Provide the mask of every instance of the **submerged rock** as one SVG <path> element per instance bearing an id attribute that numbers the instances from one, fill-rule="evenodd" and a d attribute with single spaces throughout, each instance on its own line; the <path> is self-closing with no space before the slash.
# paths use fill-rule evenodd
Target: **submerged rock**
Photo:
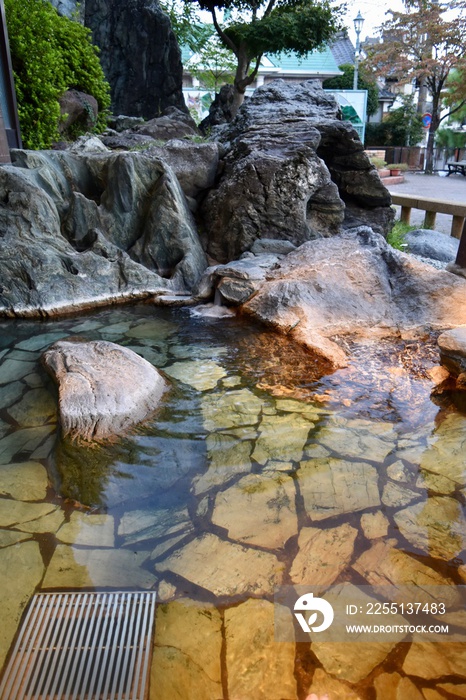
<path id="1" fill-rule="evenodd" d="M 74 590 L 83 588 L 142 589 L 152 589 L 156 582 L 154 575 L 141 567 L 147 557 L 147 552 L 138 552 L 118 549 L 76 547 L 60 544 L 56 547 L 46 573 L 43 583 L 43 588 L 59 589 L 70 588 Z"/>
<path id="2" fill-rule="evenodd" d="M 418 602 L 427 603 L 441 601 L 445 603 L 447 608 L 461 605 L 461 597 L 452 581 L 404 552 L 396 548 L 396 540 L 375 542 L 370 549 L 365 551 L 353 565 L 353 569 L 359 574 L 384 597 L 392 601 L 409 603 L 413 601 L 413 595 Z"/>
<path id="3" fill-rule="evenodd" d="M 274 635 L 275 606 L 270 601 L 250 599 L 237 607 L 226 609 L 225 617 L 226 661 L 229 697 L 237 699 L 278 700 L 297 700 L 297 684 L 294 676 L 295 658 L 295 650 L 293 644 L 277 644 Z"/>
<path id="4" fill-rule="evenodd" d="M 466 441 L 466 417 L 460 414 L 452 413 L 441 423 L 429 440 L 430 445 L 423 453 L 420 460 L 420 467 L 421 475 L 419 483 L 435 492 L 446 495 L 453 493 L 457 488 L 466 486 L 466 465 L 465 461 Z"/>
<path id="5" fill-rule="evenodd" d="M 308 690 L 308 696 L 315 697 L 324 697 L 326 695 L 337 700 L 362 700 L 362 696 L 345 684 L 340 681 L 333 678 L 322 669 L 317 668 L 313 676 L 312 683 Z M 383 700 L 387 700 L 386 695 Z"/>
<path id="6" fill-rule="evenodd" d="M 298 533 L 298 523 L 295 502 L 296 494 L 293 480 L 289 476 L 282 474 L 251 474 L 242 478 L 235 484 L 217 495 L 212 516 L 213 524 L 226 529 L 230 539 L 236 540 L 268 549 L 282 549 L 289 538 Z"/>
<path id="7" fill-rule="evenodd" d="M 298 553 L 291 566 L 290 575 L 293 582 L 298 585 L 304 585 L 321 586 L 323 590 L 332 584 L 349 563 L 352 557 L 354 549 L 354 544 L 358 531 L 347 523 L 338 527 L 325 530 L 317 528 L 302 528 L 298 540 Z"/>
<path id="8" fill-rule="evenodd" d="M 2 466 L 0 470 L 0 495 L 4 496 L 8 496 L 25 501 L 37 501 L 45 499 L 48 483 L 48 479 L 46 470 L 44 466 L 36 462 L 30 461 L 31 462 L 15 463 Z"/>
<path id="9" fill-rule="evenodd" d="M 25 607 L 41 582 L 44 572 L 44 566 L 38 542 L 24 542 L 0 550 L 0 585 L 2 592 L 0 607 L 1 618 L 2 622 L 0 632 L 0 666 L 2 666 L 12 642 Z"/>
<path id="10" fill-rule="evenodd" d="M 203 474 L 195 479 L 193 483 L 195 493 L 199 495 L 212 488 L 224 485 L 241 474 L 250 472 L 252 466 L 251 461 L 252 443 L 244 438 L 217 432 L 207 435 L 206 440 L 208 463 L 208 470 Z"/>
<path id="11" fill-rule="evenodd" d="M 355 683 L 367 677 L 371 671 L 383 661 L 396 644 L 392 642 L 313 642 L 311 648 L 314 653 L 322 664 L 327 673 L 350 682 Z"/>
<path id="12" fill-rule="evenodd" d="M 462 678 L 466 678 L 466 644 L 459 642 L 449 641 L 451 642 L 439 644 L 429 642 L 421 643 L 413 643 L 410 648 L 403 664 L 403 671 L 408 674 L 429 680 L 439 678 L 443 676 L 457 675 Z"/>
<path id="13" fill-rule="evenodd" d="M 395 521 L 402 535 L 414 546 L 431 556 L 447 560 L 457 557 L 466 547 L 466 520 L 460 503 L 454 498 L 433 496 L 424 501 L 410 506 L 394 514 Z"/>
<path id="14" fill-rule="evenodd" d="M 205 359 L 195 360 L 175 363 L 165 368 L 166 374 L 194 388 L 199 391 L 206 391 L 214 388 L 223 377 L 227 376 L 227 373 L 223 367 L 217 363 L 213 361 Z"/>
<path id="15" fill-rule="evenodd" d="M 374 687 L 377 694 L 376 696 L 377 700 L 424 700 L 428 697 L 422 694 L 416 687 L 410 679 L 406 677 L 402 677 L 397 673 L 382 673 L 374 679 Z"/>
<path id="16" fill-rule="evenodd" d="M 160 698 L 200 700 L 216 700 L 222 696 L 221 673 L 222 621 L 219 611 L 212 606 L 204 604 L 200 605 L 188 599 L 182 598 L 164 605 L 157 606 L 154 647 L 151 669 L 151 687 L 156 689 Z"/>
<path id="17" fill-rule="evenodd" d="M 283 566 L 273 554 L 255 549 L 249 548 L 223 540 L 213 534 L 207 533 L 189 543 L 155 566 L 157 571 L 170 571 L 207 590 L 217 596 L 231 596 L 249 594 L 258 596 L 271 594 L 276 586 L 281 584 L 283 572 Z"/>
<path id="18" fill-rule="evenodd" d="M 161 397 L 168 387 L 167 383 L 152 365 L 132 351 L 106 341 L 74 342 L 60 341 L 52 345 L 43 355 L 42 360 L 45 367 L 59 386 L 59 410 L 61 427 L 64 435 L 74 439 L 78 438 L 87 441 L 100 440 L 119 435 L 142 420 L 159 405 Z"/>
<path id="19" fill-rule="evenodd" d="M 300 488 L 306 510 L 312 521 L 319 521 L 345 513 L 351 513 L 380 505 L 377 470 L 366 462 L 352 462 L 334 458 L 317 458 L 312 460 L 301 462 L 298 478 Z"/>
<path id="20" fill-rule="evenodd" d="M 372 513 L 364 513 L 361 517 L 361 528 L 366 538 L 372 540 L 384 537 L 387 535 L 389 525 L 389 521 L 382 511 L 377 511 Z"/>

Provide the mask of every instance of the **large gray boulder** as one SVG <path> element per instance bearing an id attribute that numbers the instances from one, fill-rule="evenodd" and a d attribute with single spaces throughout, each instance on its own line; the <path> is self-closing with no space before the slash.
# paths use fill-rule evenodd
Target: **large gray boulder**
<path id="1" fill-rule="evenodd" d="M 426 229 L 416 229 L 407 233 L 404 240 L 407 245 L 406 251 L 425 258 L 448 263 L 455 261 L 458 252 L 459 240 L 451 236 L 446 235 L 440 232 Z"/>
<path id="2" fill-rule="evenodd" d="M 13 153 L 14 165 L 0 168 L 0 196 L 4 204 L 0 209 L 0 315 L 44 315 L 125 299 L 132 299 L 166 291 L 184 293 L 197 282 L 207 264 L 186 200 L 171 169 L 161 160 L 136 153 L 71 154 L 66 152 L 39 152 L 17 151 Z"/>
<path id="3" fill-rule="evenodd" d="M 168 389 L 168 383 L 151 364 L 131 350 L 106 341 L 59 341 L 46 350 L 42 357 L 43 365 L 58 385 L 60 422 L 63 435 L 73 440 L 99 441 L 120 435 L 141 421 L 157 408 L 164 392 Z"/>
<path id="4" fill-rule="evenodd" d="M 168 140 L 163 146 L 155 145 L 151 147 L 150 154 L 164 160 L 173 170 L 183 191 L 187 197 L 194 198 L 202 195 L 215 184 L 219 163 L 219 148 L 216 142 L 195 142 L 179 139 Z"/>
<path id="5" fill-rule="evenodd" d="M 395 335 L 406 332 L 423 332 L 427 329 L 441 329 L 466 324 L 466 281 L 447 272 L 438 270 L 390 247 L 381 236 L 366 226 L 344 232 L 343 236 L 309 241 L 285 257 L 268 272 L 258 291 L 241 307 L 244 312 L 286 334 L 331 361 L 335 368 L 343 366 L 348 362 L 345 353 L 333 338 L 341 336 L 378 337 L 382 334 Z"/>
<path id="6" fill-rule="evenodd" d="M 440 360 L 442 365 L 455 377 L 462 375 L 466 381 L 466 327 L 459 327 L 447 331 L 441 334 L 438 339 L 438 345 L 440 353 Z"/>
<path id="7" fill-rule="evenodd" d="M 339 234 L 343 224 L 368 223 L 384 234 L 393 216 L 390 196 L 364 152 L 363 146 L 351 124 L 341 121 L 339 108 L 334 98 L 323 91 L 317 83 L 310 81 L 296 85 L 279 80 L 260 87 L 243 105 L 234 121 L 227 127 L 219 127 L 215 137 L 226 151 L 224 171 L 217 186 L 207 196 L 202 211 L 208 238 L 208 252 L 222 263 L 232 260 L 251 248 L 256 240 L 262 238 L 287 240 L 296 245 L 315 239 Z"/>
<path id="8" fill-rule="evenodd" d="M 158 116 L 168 107 L 174 107 L 187 112 L 182 92 L 182 67 L 180 50 L 168 17 L 163 12 L 157 0 L 85 0 L 84 17 L 86 26 L 91 29 L 93 42 L 101 49 L 100 57 L 103 69 L 111 88 L 112 108 L 115 114 L 139 116 L 149 119 Z"/>

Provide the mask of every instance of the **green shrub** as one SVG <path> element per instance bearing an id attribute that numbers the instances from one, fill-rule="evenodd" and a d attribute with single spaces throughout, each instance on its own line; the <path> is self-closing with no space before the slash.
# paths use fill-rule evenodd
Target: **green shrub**
<path id="1" fill-rule="evenodd" d="M 99 114 L 95 127 L 96 132 L 105 128 L 108 108 L 110 104 L 109 86 L 105 79 L 98 56 L 98 49 L 90 42 L 90 31 L 77 22 L 59 15 L 53 6 L 45 0 L 5 0 L 5 7 L 22 136 L 25 147 L 35 149 L 49 148 L 54 140 L 59 139 L 58 126 L 60 117 L 59 98 L 66 90 L 75 89 L 94 96 L 99 105 Z"/>
<path id="2" fill-rule="evenodd" d="M 398 250 L 405 251 L 406 248 L 405 237 L 408 232 L 414 230 L 418 227 L 404 223 L 399 220 L 394 222 L 394 224 L 391 230 L 387 236 L 387 242 L 394 248 Z"/>
<path id="3" fill-rule="evenodd" d="M 387 170 L 398 170 L 402 172 L 406 172 L 408 169 L 408 165 L 405 163 L 397 163 L 399 164 L 393 163 L 391 163 L 386 165 Z"/>
<path id="4" fill-rule="evenodd" d="M 439 147 L 456 148 L 466 148 L 466 132 L 453 131 L 451 128 L 446 127 L 438 130 L 435 137 L 435 145 Z"/>
<path id="5" fill-rule="evenodd" d="M 370 162 L 379 170 L 385 168 L 386 164 L 385 160 L 382 158 L 375 156 L 369 155 Z"/>

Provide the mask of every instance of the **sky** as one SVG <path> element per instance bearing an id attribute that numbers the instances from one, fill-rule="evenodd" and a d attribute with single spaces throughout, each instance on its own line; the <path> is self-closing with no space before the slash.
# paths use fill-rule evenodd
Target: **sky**
<path id="1" fill-rule="evenodd" d="M 362 42 L 368 36 L 377 36 L 376 28 L 382 24 L 388 18 L 385 14 L 387 10 L 392 9 L 396 11 L 403 10 L 403 4 L 402 0 L 346 0 L 348 10 L 345 16 L 345 24 L 349 31 L 350 40 L 355 44 L 356 36 L 354 29 L 353 19 L 357 16 L 359 10 L 365 20 L 360 37 Z"/>

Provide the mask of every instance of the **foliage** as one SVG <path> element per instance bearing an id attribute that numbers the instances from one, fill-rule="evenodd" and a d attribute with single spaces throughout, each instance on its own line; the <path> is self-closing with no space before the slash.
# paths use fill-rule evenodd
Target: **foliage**
<path id="1" fill-rule="evenodd" d="M 358 89 L 364 90 L 368 90 L 367 113 L 369 117 L 378 111 L 378 103 L 379 91 L 375 79 L 371 78 L 364 69 L 362 65 L 358 72 Z M 340 90 L 352 89 L 354 78 L 354 66 L 350 64 L 344 64 L 339 66 L 339 70 L 343 71 L 343 75 L 332 78 L 324 81 L 323 86 L 325 89 Z"/>
<path id="2" fill-rule="evenodd" d="M 463 94 L 466 86 L 466 70 L 461 70 L 459 71 L 455 69 L 450 72 L 447 81 L 447 89 L 443 96 L 444 106 L 448 107 L 456 104 L 457 96 Z M 460 105 L 450 114 L 446 120 L 445 124 L 465 124 L 466 122 L 466 104 Z"/>
<path id="3" fill-rule="evenodd" d="M 50 147 L 51 143 L 59 138 L 58 129 L 60 115 L 59 98 L 67 89 L 76 89 L 94 96 L 99 106 L 99 116 L 94 130 L 104 129 L 106 122 L 106 113 L 110 103 L 109 87 L 104 77 L 98 56 L 98 49 L 91 44 L 89 30 L 77 22 L 58 15 L 52 5 L 44 0 L 5 0 L 5 7 L 17 97 L 19 117 L 23 140 L 26 147 L 38 149 Z"/>
<path id="4" fill-rule="evenodd" d="M 378 75 L 397 79 L 401 83 L 407 83 L 415 79 L 426 86 L 432 97 L 432 120 L 429 132 L 426 163 L 426 171 L 432 173 L 434 138 L 440 122 L 466 104 L 466 81 L 459 82 L 455 91 L 450 94 L 451 103 L 449 113 L 441 115 L 442 102 L 449 74 L 456 69 L 460 76 L 466 68 L 466 55 L 464 49 L 466 41 L 466 0 L 454 0 L 447 2 L 432 0 L 405 0 L 405 12 L 388 11 L 391 16 L 382 26 L 383 42 L 372 46 L 367 50 L 369 63 Z"/>
<path id="5" fill-rule="evenodd" d="M 403 106 L 392 110 L 386 115 L 381 123 L 377 124 L 367 124 L 366 128 L 365 143 L 366 147 L 371 146 L 411 146 L 415 145 L 422 139 L 423 133 L 423 129 L 421 117 L 416 112 L 411 96 L 406 96 L 402 98 Z"/>
<path id="6" fill-rule="evenodd" d="M 231 50 L 235 57 L 235 110 L 239 107 L 244 97 L 245 89 L 255 80 L 263 53 L 273 54 L 282 52 L 289 53 L 294 52 L 302 58 L 310 51 L 320 48 L 333 37 L 340 27 L 339 22 L 340 10 L 333 9 L 329 0 L 322 0 L 318 2 L 314 0 L 185 0 L 197 4 L 203 10 L 210 11 L 215 29 L 224 46 Z M 220 9 L 226 10 L 222 27 L 217 13 Z"/>
<path id="7" fill-rule="evenodd" d="M 412 225 L 407 224 L 399 220 L 394 223 L 393 227 L 389 233 L 387 237 L 387 242 L 394 248 L 401 251 L 405 250 L 406 246 L 405 240 L 406 234 L 413 230 L 416 230 L 417 227 Z"/>
<path id="8" fill-rule="evenodd" d="M 402 98 L 402 106 L 390 110 L 383 121 L 386 128 L 386 134 L 387 138 L 386 145 L 401 146 L 413 146 L 423 139 L 423 128 L 421 116 L 417 112 L 411 96 L 405 96 Z"/>
<path id="9" fill-rule="evenodd" d="M 455 131 L 449 128 L 440 128 L 436 134 L 436 139 L 435 143 L 437 147 L 456 148 L 466 148 L 466 132 Z"/>
<path id="10" fill-rule="evenodd" d="M 212 28 L 201 21 L 193 4 L 189 2 L 183 2 L 180 0 L 160 0 L 160 6 L 170 19 L 171 26 L 175 34 L 180 46 L 187 46 L 192 52 L 198 52 L 212 35 Z"/>
<path id="11" fill-rule="evenodd" d="M 231 51 L 221 44 L 217 35 L 210 35 L 208 40 L 204 42 L 196 54 L 197 61 L 190 59 L 188 66 L 191 74 L 198 79 L 202 87 L 208 90 L 212 90 L 218 92 L 222 84 L 233 83 L 236 66 Z"/>
<path id="12" fill-rule="evenodd" d="M 391 163 L 386 165 L 387 170 L 398 170 L 402 172 L 404 172 L 408 170 L 408 165 L 405 163 Z"/>
<path id="13" fill-rule="evenodd" d="M 365 129 L 365 133 L 364 144 L 366 148 L 371 147 L 382 147 L 385 143 L 386 134 L 386 130 L 385 125 L 381 122 L 377 123 L 367 122 Z"/>
<path id="14" fill-rule="evenodd" d="M 385 168 L 386 164 L 385 160 L 377 156 L 369 155 L 369 159 L 371 163 L 375 167 L 379 170 Z"/>

